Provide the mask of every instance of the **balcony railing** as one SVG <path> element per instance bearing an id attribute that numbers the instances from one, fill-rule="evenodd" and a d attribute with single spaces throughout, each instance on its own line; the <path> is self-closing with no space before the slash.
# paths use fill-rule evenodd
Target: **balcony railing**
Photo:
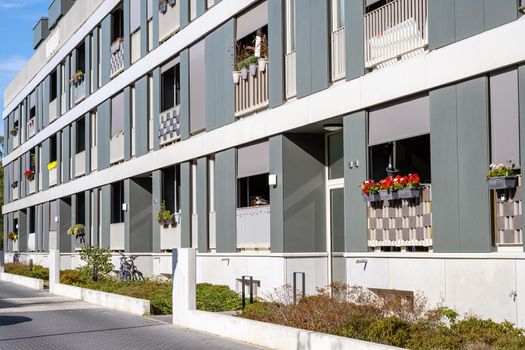
<path id="1" fill-rule="evenodd" d="M 12 200 L 17 200 L 19 197 L 19 189 L 18 185 L 13 187 L 12 188 Z"/>
<path id="2" fill-rule="evenodd" d="M 77 153 L 75 156 L 75 167 L 74 174 L 76 178 L 85 174 L 85 151 L 84 151 Z"/>
<path id="3" fill-rule="evenodd" d="M 36 118 L 34 117 L 28 120 L 30 121 L 27 122 L 28 134 L 28 139 L 36 134 Z"/>
<path id="4" fill-rule="evenodd" d="M 369 69 L 380 68 L 413 56 L 422 53 L 428 45 L 428 31 L 427 0 L 395 0 L 365 15 L 364 21 L 365 57 L 365 67 Z"/>
<path id="5" fill-rule="evenodd" d="M 58 180 L 58 176 L 57 167 L 53 168 L 54 169 L 49 170 L 49 186 L 53 186 L 57 184 Z"/>
<path id="6" fill-rule="evenodd" d="M 110 71 L 110 76 L 113 77 L 121 72 L 124 68 L 124 43 L 122 40 L 118 40 L 111 44 L 111 48 Z"/>
<path id="7" fill-rule="evenodd" d="M 495 215 L 494 220 L 494 226 L 493 230 L 495 235 L 494 240 L 498 248 L 506 246 L 517 246 L 521 247 L 523 244 L 522 231 L 523 229 L 521 204 L 522 200 L 521 192 L 523 191 L 522 181 L 522 177 L 518 175 L 518 186 L 515 190 L 511 189 L 503 190 L 495 190 L 494 193 L 492 205 L 492 211 Z"/>
<path id="8" fill-rule="evenodd" d="M 36 180 L 34 179 L 29 181 L 28 180 L 29 194 L 32 194 L 36 192 Z"/>
<path id="9" fill-rule="evenodd" d="M 421 192 L 420 198 L 386 200 L 377 202 L 368 203 L 368 246 L 378 249 L 382 247 L 398 247 L 402 248 L 419 246 L 420 247 L 432 247 L 432 207 L 431 188 L 428 184 Z"/>
<path id="10" fill-rule="evenodd" d="M 341 27 L 331 33 L 331 55 L 332 81 L 336 81 L 345 77 L 346 63 L 345 56 L 345 28 Z"/>
<path id="11" fill-rule="evenodd" d="M 237 242 L 237 248 L 242 249 L 270 249 L 270 205 L 265 206 L 238 208 L 236 212 Z"/>
<path id="12" fill-rule="evenodd" d="M 168 250 L 172 250 L 174 248 L 181 248 L 181 234 L 180 223 L 175 225 L 160 225 L 160 249 L 164 251 Z"/>
<path id="13" fill-rule="evenodd" d="M 159 40 L 162 42 L 166 40 L 179 30 L 180 26 L 180 3 L 176 0 L 174 7 L 167 4 L 162 9 L 163 11 L 159 11 Z"/>
<path id="14" fill-rule="evenodd" d="M 296 50 L 286 54 L 285 59 L 285 68 L 286 80 L 285 84 L 286 88 L 286 98 L 291 98 L 296 96 Z"/>
<path id="15" fill-rule="evenodd" d="M 73 94 L 74 100 L 76 104 L 83 100 L 85 98 L 86 94 L 86 80 L 82 78 L 73 84 Z"/>
<path id="16" fill-rule="evenodd" d="M 235 97 L 235 116 L 238 117 L 249 114 L 268 106 L 268 62 L 252 67 L 246 77 L 241 77 L 237 83 L 235 83 L 234 91 Z"/>
<path id="17" fill-rule="evenodd" d="M 117 163 L 123 160 L 124 158 L 124 134 L 120 132 L 118 132 L 114 135 L 113 135 L 110 141 L 110 163 L 112 164 Z"/>
<path id="18" fill-rule="evenodd" d="M 110 224 L 110 250 L 116 250 L 121 251 L 125 249 L 125 244 L 124 240 L 125 232 L 125 226 L 124 222 L 120 223 L 116 223 Z"/>
<path id="19" fill-rule="evenodd" d="M 161 113 L 159 117 L 159 126 L 158 135 L 159 141 L 161 146 L 167 145 L 180 139 L 180 122 L 179 105 Z"/>

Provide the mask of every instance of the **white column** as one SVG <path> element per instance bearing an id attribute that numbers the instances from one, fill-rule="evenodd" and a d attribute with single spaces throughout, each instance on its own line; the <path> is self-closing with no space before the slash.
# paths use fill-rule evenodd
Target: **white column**
<path id="1" fill-rule="evenodd" d="M 60 267 L 60 250 L 50 249 L 49 253 L 49 257 L 48 261 L 49 265 L 49 288 L 51 293 L 53 293 L 54 292 L 55 284 L 59 283 Z"/>
<path id="2" fill-rule="evenodd" d="M 196 310 L 196 252 L 195 248 L 178 248 L 172 250 L 173 282 L 173 299 L 172 303 L 173 307 L 173 324 L 186 325 L 188 313 L 192 310 Z"/>
<path id="3" fill-rule="evenodd" d="M 0 273 L 3 273 L 4 271 L 4 251 L 0 251 Z"/>

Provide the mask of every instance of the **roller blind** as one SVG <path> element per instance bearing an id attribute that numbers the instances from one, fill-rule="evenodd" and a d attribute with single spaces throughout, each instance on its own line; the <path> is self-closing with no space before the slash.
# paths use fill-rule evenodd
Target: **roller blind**
<path id="1" fill-rule="evenodd" d="M 177 57 L 175 58 L 161 66 L 161 74 L 165 73 L 168 70 L 172 68 L 181 61 L 179 57 Z"/>
<path id="2" fill-rule="evenodd" d="M 137 0 L 133 1 L 133 0 L 130 3 L 130 33 L 134 33 L 140 26 L 140 20 L 141 14 L 140 16 L 141 1 L 137 1 Z"/>
<path id="3" fill-rule="evenodd" d="M 121 93 L 112 98 L 111 103 L 111 136 L 115 135 L 119 131 L 124 131 L 124 97 L 123 93 Z"/>
<path id="4" fill-rule="evenodd" d="M 36 91 L 33 91 L 30 95 L 30 108 L 31 108 L 35 107 L 36 103 Z"/>
<path id="5" fill-rule="evenodd" d="M 268 24 L 268 5 L 266 0 L 264 2 L 242 15 L 237 18 L 236 39 L 237 40 L 241 39 L 260 28 Z"/>
<path id="6" fill-rule="evenodd" d="M 152 19 L 153 15 L 153 0 L 147 0 L 147 18 L 148 20 Z M 157 10 L 158 12 L 158 7 L 154 10 Z"/>
<path id="7" fill-rule="evenodd" d="M 519 145 L 519 109 L 518 86 L 518 76 L 516 68 L 496 74 L 490 75 L 490 98 L 491 128 L 491 163 L 506 163 L 509 159 L 518 166 L 520 158 Z"/>
<path id="8" fill-rule="evenodd" d="M 369 145 L 374 145 L 421 135 L 430 133 L 429 106 L 429 99 L 427 95 L 414 98 L 406 99 L 385 105 L 379 108 L 371 109 L 369 113 Z"/>
<path id="9" fill-rule="evenodd" d="M 55 218 L 58 214 L 57 213 L 57 201 L 55 200 L 50 202 L 49 203 L 49 230 L 56 230 L 57 228 L 57 223 L 55 222 Z"/>
<path id="10" fill-rule="evenodd" d="M 205 64 L 205 43 L 203 39 L 202 41 L 191 47 L 189 52 L 190 64 L 189 70 L 190 72 L 190 132 L 193 133 L 203 130 L 206 126 L 205 115 L 205 73 L 206 69 Z"/>
<path id="11" fill-rule="evenodd" d="M 237 177 L 240 178 L 256 175 L 267 173 L 269 172 L 269 141 L 265 141 L 259 143 L 253 144 L 238 148 L 237 155 Z"/>

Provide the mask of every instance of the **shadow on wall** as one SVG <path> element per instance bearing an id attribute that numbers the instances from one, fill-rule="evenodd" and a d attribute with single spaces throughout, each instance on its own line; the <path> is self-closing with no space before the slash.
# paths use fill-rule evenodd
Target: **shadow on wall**
<path id="1" fill-rule="evenodd" d="M 26 322 L 32 321 L 32 319 L 28 317 L 22 316 L 0 316 L 0 327 L 3 326 L 13 325 Z"/>

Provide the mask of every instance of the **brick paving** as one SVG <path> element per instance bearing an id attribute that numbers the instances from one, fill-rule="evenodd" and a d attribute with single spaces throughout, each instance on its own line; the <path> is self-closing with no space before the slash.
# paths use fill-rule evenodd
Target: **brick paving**
<path id="1" fill-rule="evenodd" d="M 106 309 L 87 303 L 28 289 L 5 282 L 0 281 L 0 349 L 20 350 L 35 349 L 43 350 L 50 349 L 78 349 L 95 350 L 112 349 L 168 349 L 185 350 L 196 349 L 255 350 L 261 348 L 190 330 L 164 323 L 165 318 L 153 318 L 141 317 Z"/>

